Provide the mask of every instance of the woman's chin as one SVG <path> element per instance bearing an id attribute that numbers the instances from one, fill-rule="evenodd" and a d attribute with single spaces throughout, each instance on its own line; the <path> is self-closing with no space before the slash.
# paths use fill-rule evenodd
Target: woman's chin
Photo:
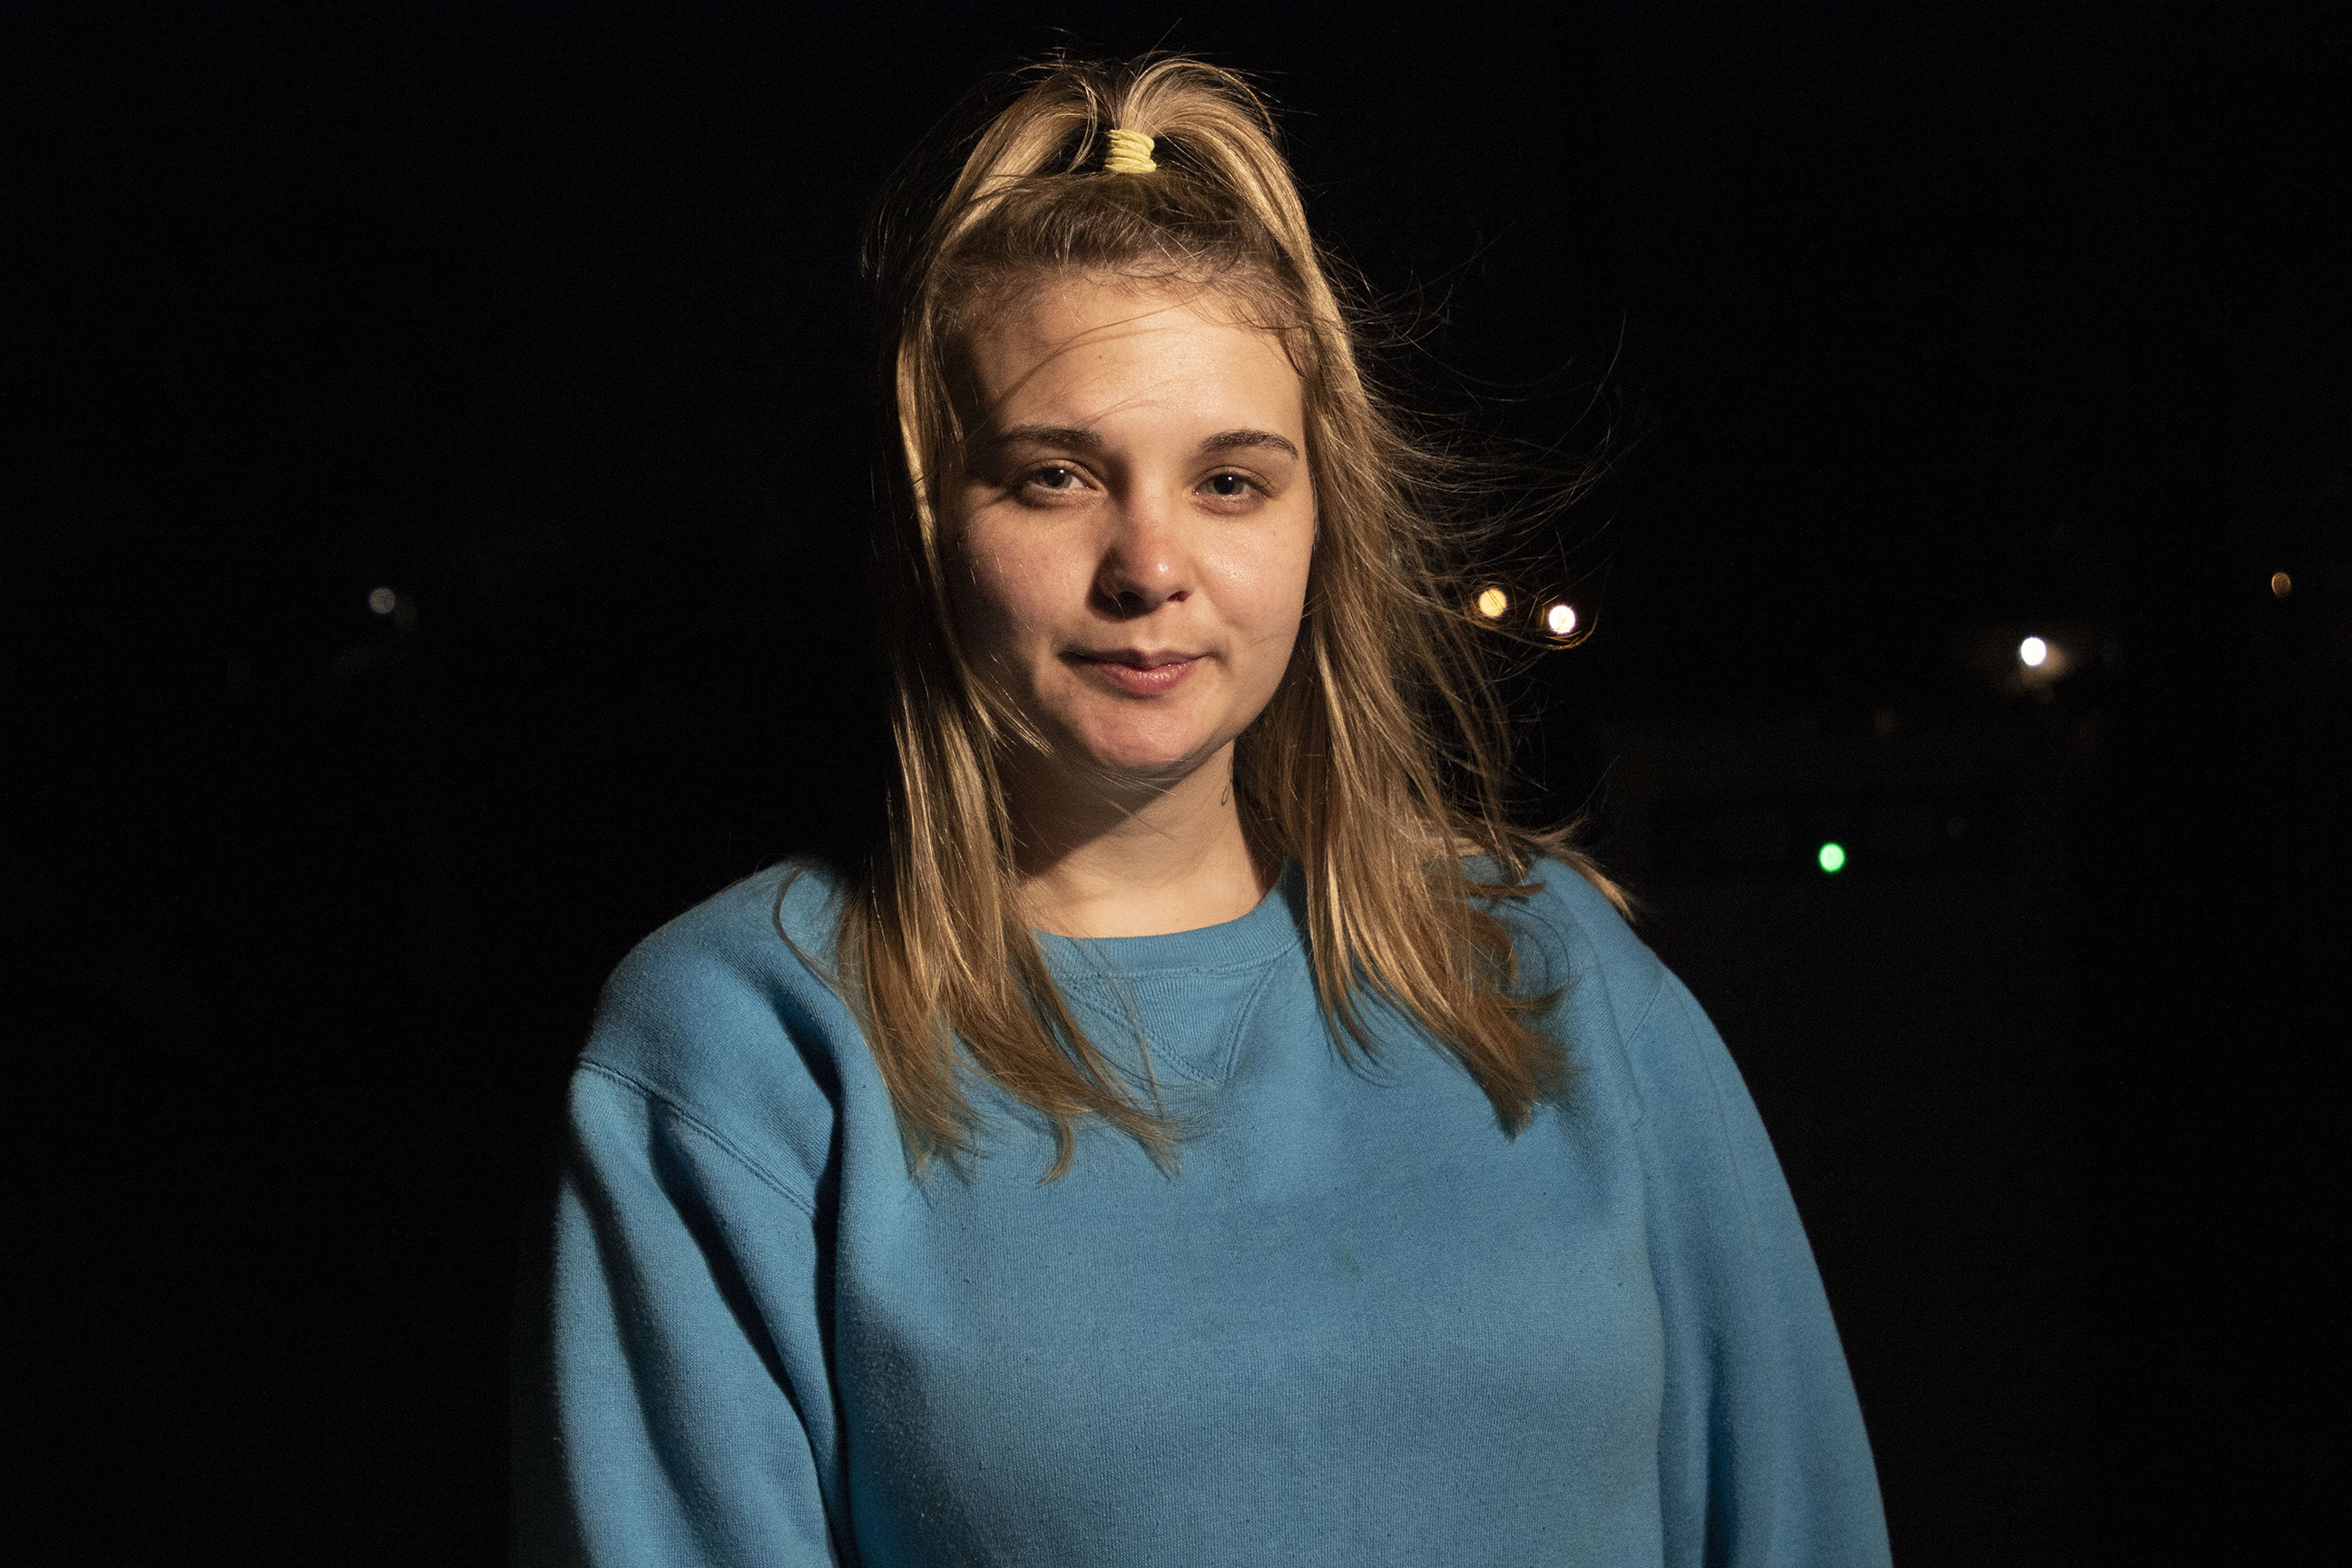
<path id="1" fill-rule="evenodd" d="M 1189 776 L 1205 759 L 1194 753 L 1130 752 L 1096 753 L 1088 757 L 1094 772 L 1110 780 L 1151 785 L 1168 785 Z"/>
<path id="2" fill-rule="evenodd" d="M 1207 738 L 1195 736 L 1096 736 L 1082 737 L 1077 748 L 1092 771 L 1110 778 L 1153 784 L 1168 784 L 1189 775 L 1214 754 L 1217 746 Z"/>

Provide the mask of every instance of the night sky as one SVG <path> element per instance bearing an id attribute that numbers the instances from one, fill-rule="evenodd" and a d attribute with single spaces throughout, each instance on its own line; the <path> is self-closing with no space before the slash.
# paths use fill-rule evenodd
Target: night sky
<path id="1" fill-rule="evenodd" d="M 1599 850 L 1653 907 L 1648 934 L 1726 1026 L 1805 1205 L 1874 1438 L 1902 1562 L 2278 1562 L 2337 1479 L 2323 1420 L 2344 1353 L 2315 1277 L 2343 1234 L 2339 967 L 2352 573 L 2352 25 L 2323 6 L 1275 8 L 1228 5 L 870 8 L 833 23 L 721 6 L 11 7 L 0 21 L 0 154 L 10 266 L 0 458 L 9 826 L 0 850 L 16 1078 L 11 1279 L 29 1518 L 12 1562 L 488 1563 L 503 1551 L 507 1318 L 563 1077 L 604 973 L 654 925 L 785 853 L 843 851 L 877 783 L 864 547 L 877 457 L 857 248 L 867 203 L 916 139 L 985 74 L 1055 47 L 1113 57 L 1164 43 L 1257 73 L 1280 104 L 1312 217 L 1396 325 L 1383 374 L 1456 440 L 1589 485 L 1512 579 L 1523 605 L 1564 594 L 1593 633 L 1526 677 L 1530 811 L 1594 814 Z M 1864 817 L 1901 787 L 2000 826 L 1994 848 L 1824 881 L 1807 825 Z M 2013 1023 L 1924 1068 L 1944 985 Z M 1733 806 L 1796 824 L 1781 860 L 1717 831 Z M 1822 1055 L 1846 1037 L 1882 1101 L 1839 1094 Z M 1866 897 L 1885 958 L 1858 958 L 1834 901 Z M 2026 679 L 2012 651 L 2032 632 L 2060 644 L 2065 674 Z M 1871 1004 L 1809 1034 L 1803 997 L 1866 991 Z M 2005 910 L 2039 923 L 2029 951 L 1988 944 Z M 1967 1373 L 1962 1338 L 2017 1347 Z"/>

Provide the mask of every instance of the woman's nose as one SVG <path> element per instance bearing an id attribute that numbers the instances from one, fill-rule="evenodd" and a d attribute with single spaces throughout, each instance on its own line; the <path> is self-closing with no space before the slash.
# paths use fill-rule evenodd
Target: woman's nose
<path id="1" fill-rule="evenodd" d="M 1189 569 L 1179 526 L 1163 503 L 1151 499 L 1125 498 L 1117 505 L 1112 534 L 1105 549 L 1096 578 L 1096 591 L 1110 612 L 1122 616 L 1140 616 L 1190 595 Z"/>

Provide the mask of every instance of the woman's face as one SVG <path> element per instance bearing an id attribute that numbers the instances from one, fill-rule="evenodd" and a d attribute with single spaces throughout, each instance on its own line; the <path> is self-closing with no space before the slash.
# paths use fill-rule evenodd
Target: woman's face
<path id="1" fill-rule="evenodd" d="M 961 495 L 962 616 L 971 656 L 991 668 L 1053 744 L 1056 756 L 1114 780 L 1174 782 L 1214 756 L 1265 708 L 1285 672 L 1303 616 L 1317 512 L 1307 466 L 1302 382 L 1274 335 L 1237 323 L 1218 295 L 1073 277 L 1046 283 L 999 315 L 971 345 L 981 416 Z"/>

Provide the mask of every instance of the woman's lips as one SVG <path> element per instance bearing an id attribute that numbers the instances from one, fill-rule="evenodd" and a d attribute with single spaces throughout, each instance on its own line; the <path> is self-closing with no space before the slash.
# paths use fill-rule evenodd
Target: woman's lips
<path id="1" fill-rule="evenodd" d="M 1121 651 L 1108 654 L 1072 654 L 1068 658 L 1082 671 L 1116 690 L 1140 696 L 1155 695 L 1171 689 L 1184 680 L 1201 662 L 1201 656 L 1167 653 L 1149 654 Z"/>

